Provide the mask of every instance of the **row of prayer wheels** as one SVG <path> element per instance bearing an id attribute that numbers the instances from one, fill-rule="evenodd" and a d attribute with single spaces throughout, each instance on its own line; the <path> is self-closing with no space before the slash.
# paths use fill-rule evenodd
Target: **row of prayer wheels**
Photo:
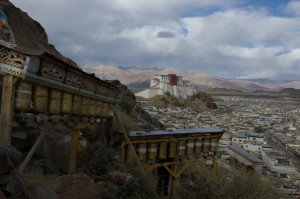
<path id="1" fill-rule="evenodd" d="M 109 103 L 77 95 L 70 93 L 47 87 L 33 84 L 25 81 L 21 81 L 16 85 L 15 94 L 15 109 L 22 111 L 32 111 L 42 113 L 60 114 L 60 113 L 77 115 L 94 116 L 107 117 L 113 110 L 114 104 Z"/>
<path id="2" fill-rule="evenodd" d="M 188 155 L 198 154 L 210 152 L 216 152 L 218 145 L 218 137 L 214 138 L 201 138 L 189 140 L 179 140 L 176 142 L 158 142 L 156 143 L 154 139 L 153 142 L 147 143 L 139 143 L 133 144 L 137 155 L 140 161 L 157 160 L 161 159 L 174 158 L 178 155 L 180 157 Z M 120 156 L 122 160 L 126 162 L 130 162 L 134 161 L 134 156 L 128 143 L 121 151 Z"/>

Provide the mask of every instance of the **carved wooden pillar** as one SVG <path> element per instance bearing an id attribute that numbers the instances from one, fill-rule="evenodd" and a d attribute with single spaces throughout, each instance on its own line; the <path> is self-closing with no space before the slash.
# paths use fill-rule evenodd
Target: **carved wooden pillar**
<path id="1" fill-rule="evenodd" d="M 11 131 L 12 125 L 11 127 L 12 122 L 13 96 L 13 83 L 14 77 L 11 75 L 5 75 L 3 80 L 2 97 L 1 104 L 0 123 L 0 144 L 3 144 L 10 145 L 11 141 Z"/>

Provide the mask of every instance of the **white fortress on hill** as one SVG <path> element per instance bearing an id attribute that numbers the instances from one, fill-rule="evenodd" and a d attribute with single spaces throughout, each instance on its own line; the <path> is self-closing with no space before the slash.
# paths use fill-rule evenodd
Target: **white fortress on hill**
<path id="1" fill-rule="evenodd" d="M 190 96 L 193 96 L 193 89 L 192 84 L 188 81 L 182 80 L 182 76 L 178 76 L 175 74 L 169 74 L 167 75 L 155 75 L 151 81 L 150 88 L 135 94 L 137 96 L 142 97 L 148 99 L 153 97 L 157 95 L 163 95 L 166 93 L 168 93 L 178 98 L 183 98 L 185 99 Z"/>

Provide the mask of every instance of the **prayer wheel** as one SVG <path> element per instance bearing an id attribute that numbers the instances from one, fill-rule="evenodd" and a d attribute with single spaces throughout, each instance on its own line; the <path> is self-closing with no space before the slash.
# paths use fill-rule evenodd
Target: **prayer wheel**
<path id="1" fill-rule="evenodd" d="M 78 95 L 74 95 L 73 97 L 72 106 L 72 114 L 79 115 L 81 115 L 82 109 L 82 97 Z"/>
<path id="2" fill-rule="evenodd" d="M 198 154 L 202 152 L 202 139 L 196 139 L 195 142 L 195 153 Z"/>
<path id="3" fill-rule="evenodd" d="M 34 95 L 34 110 L 37 112 L 47 112 L 48 104 L 48 88 L 43 86 L 37 85 L 34 90 L 35 90 Z"/>
<path id="4" fill-rule="evenodd" d="M 168 157 L 171 158 L 175 158 L 176 157 L 176 153 L 177 149 L 176 150 L 177 144 L 176 142 L 171 142 L 170 144 L 169 142 L 168 149 Z"/>
<path id="5" fill-rule="evenodd" d="M 28 82 L 24 81 L 20 81 L 17 85 L 15 91 L 15 109 L 22 110 L 29 110 L 31 109 L 31 105 L 32 101 L 31 102 L 32 92 L 32 84 Z M 3 94 L 5 94 L 4 92 Z"/>
<path id="6" fill-rule="evenodd" d="M 158 151 L 158 158 L 161 159 L 166 159 L 167 151 L 167 143 L 162 143 L 164 142 L 160 143 L 159 142 Z"/>
<path id="7" fill-rule="evenodd" d="M 90 103 L 89 110 L 90 116 L 96 116 L 97 111 L 96 110 L 97 104 L 96 106 L 97 101 L 93 99 L 90 99 Z"/>
<path id="8" fill-rule="evenodd" d="M 129 144 L 127 144 L 126 147 L 126 160 L 124 160 L 128 163 L 135 161 L 134 160 L 134 155 L 132 150 Z"/>
<path id="9" fill-rule="evenodd" d="M 157 157 L 157 147 L 158 147 L 157 143 L 150 143 L 148 146 L 148 160 L 155 160 Z"/>
<path id="10" fill-rule="evenodd" d="M 189 155 L 194 153 L 194 140 L 187 140 L 186 143 L 186 154 Z"/>
<path id="11" fill-rule="evenodd" d="M 97 101 L 96 104 L 96 109 L 95 107 L 96 112 L 96 116 L 101 116 L 102 109 L 103 105 L 103 102 L 101 101 Z"/>
<path id="12" fill-rule="evenodd" d="M 87 116 L 91 115 L 90 114 L 90 106 L 89 102 L 90 102 L 89 98 L 83 97 L 82 102 L 82 113 L 80 114 Z"/>
<path id="13" fill-rule="evenodd" d="M 71 93 L 63 92 L 62 99 L 62 105 L 61 109 L 63 113 L 68 113 L 69 115 L 72 111 L 72 95 Z"/>
<path id="14" fill-rule="evenodd" d="M 210 151 L 215 152 L 217 151 L 218 145 L 218 138 L 211 138 L 210 149 Z"/>
<path id="15" fill-rule="evenodd" d="M 136 149 L 137 155 L 139 159 L 139 160 L 144 161 L 146 160 L 146 153 L 147 151 L 146 144 L 142 143 L 138 144 L 137 143 L 137 147 Z"/>
<path id="16" fill-rule="evenodd" d="M 203 152 L 209 152 L 210 148 L 210 138 L 204 138 L 203 141 Z"/>
<path id="17" fill-rule="evenodd" d="M 178 155 L 181 156 L 185 155 L 185 148 L 186 150 L 185 140 L 181 140 L 180 142 L 179 140 L 179 145 L 178 149 L 179 151 Z"/>
<path id="18" fill-rule="evenodd" d="M 62 92 L 58 90 L 54 89 L 51 89 L 50 94 L 49 112 L 50 113 L 56 113 L 56 114 L 60 113 L 61 109 L 61 100 Z"/>

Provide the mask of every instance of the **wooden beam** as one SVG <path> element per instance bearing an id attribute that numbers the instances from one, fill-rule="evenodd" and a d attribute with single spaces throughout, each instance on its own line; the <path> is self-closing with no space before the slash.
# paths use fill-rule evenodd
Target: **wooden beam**
<path id="1" fill-rule="evenodd" d="M 79 133 L 80 129 L 82 129 L 86 127 L 86 125 L 82 123 L 81 123 L 74 126 L 72 132 L 72 136 L 70 148 L 69 165 L 69 173 L 73 173 L 74 172 L 76 168 L 77 156 L 78 145 L 79 139 Z"/>
<path id="2" fill-rule="evenodd" d="M 4 77 L 3 81 L 2 94 L 1 106 L 0 121 L 0 144 L 3 144 L 10 145 L 11 139 L 12 118 L 13 100 L 13 89 L 14 77 L 11 75 L 6 74 Z"/>
<path id="3" fill-rule="evenodd" d="M 124 138 L 126 143 L 129 144 L 131 150 L 134 156 L 135 161 L 136 163 L 139 167 L 142 174 L 144 175 L 145 173 L 144 169 L 140 161 L 139 160 L 134 148 L 130 140 L 122 123 L 120 119 L 116 110 L 114 110 L 114 114 L 117 121 L 121 127 L 123 136 Z"/>
<path id="4" fill-rule="evenodd" d="M 76 168 L 77 154 L 79 138 L 79 129 L 73 129 L 72 132 L 72 138 L 70 148 L 69 166 L 69 173 L 73 173 L 74 172 Z"/>
<path id="5" fill-rule="evenodd" d="M 40 144 L 45 136 L 50 126 L 50 124 L 47 124 L 44 128 L 39 136 L 36 140 L 34 144 L 30 150 L 26 157 L 20 165 L 18 170 L 20 174 L 21 173 L 22 173 L 31 159 L 34 154 L 38 148 Z"/>

